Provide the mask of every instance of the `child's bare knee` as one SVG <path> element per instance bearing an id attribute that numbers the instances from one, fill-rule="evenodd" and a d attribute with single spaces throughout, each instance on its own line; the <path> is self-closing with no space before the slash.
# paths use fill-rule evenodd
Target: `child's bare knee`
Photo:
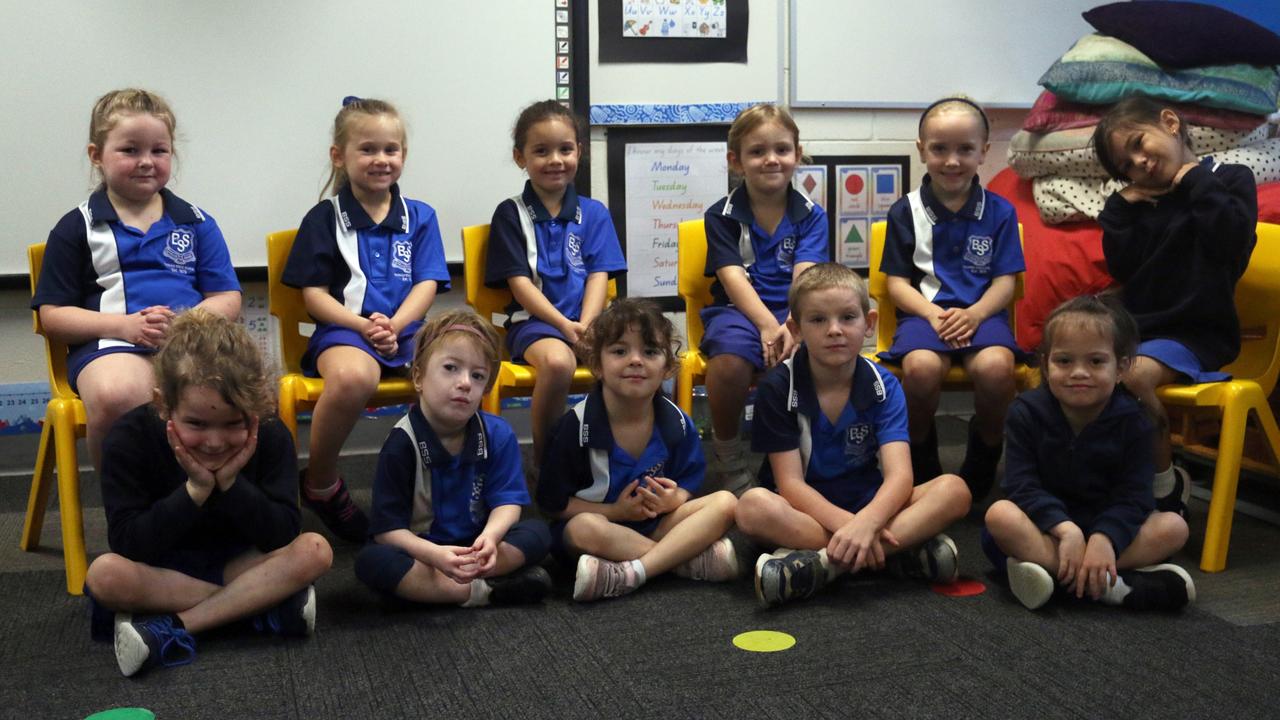
<path id="1" fill-rule="evenodd" d="M 599 513 L 581 513 L 569 519 L 564 530 L 564 538 L 569 545 L 580 549 L 592 547 L 598 543 L 602 536 L 603 528 L 609 524 L 609 520 Z"/>
<path id="2" fill-rule="evenodd" d="M 769 523 L 770 518 L 773 514 L 773 507 L 776 497 L 774 493 L 764 488 L 754 488 L 747 491 L 737 502 L 735 510 L 735 522 L 743 532 L 750 534 L 756 534 Z"/>
<path id="3" fill-rule="evenodd" d="M 1011 501 L 1002 499 L 995 502 L 988 508 L 984 520 L 988 531 L 995 535 L 1004 535 L 1019 522 L 1023 514 L 1020 508 Z"/>
<path id="4" fill-rule="evenodd" d="M 313 532 L 308 532 L 302 534 L 290 544 L 290 564 L 298 575 L 301 582 L 309 582 L 322 575 L 331 568 L 333 558 L 332 549 L 325 537 Z"/>
<path id="5" fill-rule="evenodd" d="M 85 582 L 96 600 L 110 608 L 130 604 L 137 592 L 136 572 L 132 562 L 115 553 L 107 553 L 95 559 L 88 568 Z"/>

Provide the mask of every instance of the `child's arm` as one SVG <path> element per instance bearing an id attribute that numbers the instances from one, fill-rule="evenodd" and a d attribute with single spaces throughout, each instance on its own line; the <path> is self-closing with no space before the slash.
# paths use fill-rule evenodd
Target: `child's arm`
<path id="1" fill-rule="evenodd" d="M 1256 181 L 1249 167 L 1238 165 L 1223 165 L 1215 172 L 1196 164 L 1182 171 L 1175 181 L 1175 193 L 1185 193 L 1200 240 L 1213 256 L 1243 272 L 1256 237 L 1256 225 L 1258 218 Z"/>
<path id="2" fill-rule="evenodd" d="M 766 366 L 770 367 L 789 356 L 795 344 L 785 324 L 780 324 L 774 315 L 760 298 L 752 285 L 744 267 L 740 265 L 727 265 L 716 269 L 715 275 L 723 287 L 731 303 L 759 330 Z"/>
<path id="3" fill-rule="evenodd" d="M 241 312 L 242 294 L 237 290 L 204 293 L 204 299 L 196 306 L 215 313 L 234 321 L 239 317 Z"/>
<path id="4" fill-rule="evenodd" d="M 292 436 L 281 422 L 272 420 L 261 424 L 255 423 L 250 425 L 250 439 L 242 452 L 213 474 L 220 491 L 208 508 L 222 517 L 261 551 L 269 551 L 289 544 L 301 532 L 301 517 L 297 502 L 297 461 Z"/>
<path id="5" fill-rule="evenodd" d="M 968 346 L 979 325 L 988 318 L 1006 308 L 1013 297 L 1016 287 L 1016 275 L 1002 275 L 993 279 L 990 285 L 977 302 L 966 308 L 950 308 L 939 315 L 941 322 L 938 329 L 939 335 L 944 342 L 961 346 Z"/>
<path id="6" fill-rule="evenodd" d="M 168 323 L 175 315 L 165 307 L 153 306 L 130 314 L 119 314 L 94 311 L 72 305 L 55 305 L 47 304 L 40 306 L 38 310 L 42 326 L 51 337 L 69 344 L 79 344 L 102 338 L 114 338 L 146 347 L 158 347 L 167 333 Z"/>
<path id="7" fill-rule="evenodd" d="M 374 535 L 373 540 L 378 543 L 390 545 L 400 548 L 416 560 L 429 567 L 435 568 L 457 583 L 462 584 L 468 583 L 479 575 L 479 569 L 472 547 L 439 545 L 415 534 L 406 527 Z"/>
<path id="8" fill-rule="evenodd" d="M 871 501 L 834 533 L 828 547 L 829 555 L 855 572 L 864 568 L 883 569 L 885 557 L 881 541 L 897 546 L 897 541 L 886 529 L 887 524 L 905 505 L 911 494 L 912 481 L 909 445 L 905 441 L 888 442 L 880 448 L 879 458 L 884 471 L 882 484 Z"/>
<path id="9" fill-rule="evenodd" d="M 804 481 L 804 474 L 799 449 L 780 452 L 770 452 L 768 458 L 778 493 L 796 509 L 813 518 L 829 532 L 834 533 L 854 519 L 854 514 L 834 505 Z"/>
<path id="10" fill-rule="evenodd" d="M 180 483 L 168 494 L 157 499 L 153 495 L 153 484 L 162 480 L 156 470 L 159 459 L 172 452 L 161 434 L 150 425 L 155 420 L 149 415 L 128 414 L 114 426 L 103 443 L 102 488 L 103 503 L 107 518 L 109 547 L 115 552 L 140 562 L 153 563 L 169 549 L 179 545 L 196 523 L 213 489 L 212 483 L 201 485 L 198 479 Z"/>
<path id="11" fill-rule="evenodd" d="M 397 335 L 412 322 L 421 320 L 425 317 L 437 294 L 438 284 L 436 280 L 426 280 L 415 284 L 393 316 L 389 319 L 393 332 Z"/>
<path id="12" fill-rule="evenodd" d="M 597 271 L 589 274 L 585 285 L 582 306 L 580 314 L 580 322 L 584 327 L 589 327 L 593 321 L 603 309 L 607 298 L 609 276 L 607 272 Z"/>
<path id="13" fill-rule="evenodd" d="M 519 504 L 497 506 L 492 509 L 484 529 L 477 537 L 471 548 L 475 558 L 477 576 L 484 577 L 489 576 L 496 566 L 498 546 L 512 526 L 519 521 L 522 509 Z"/>
<path id="14" fill-rule="evenodd" d="M 582 323 L 571 321 L 557 309 L 547 297 L 536 287 L 528 276 L 514 275 L 507 279 L 509 287 L 515 300 L 531 315 L 547 323 L 562 333 L 571 344 L 576 343 L 586 326 Z"/>
<path id="15" fill-rule="evenodd" d="M 691 418 L 679 410 L 685 434 L 672 450 L 666 469 L 669 478 L 650 478 L 646 488 L 639 490 L 645 497 L 647 507 L 660 515 L 672 511 L 689 500 L 699 490 L 705 478 L 706 463 L 701 441 Z M 673 410 L 678 410 L 673 406 L 668 406 Z"/>
<path id="16" fill-rule="evenodd" d="M 575 496 L 570 496 L 562 510 L 551 513 L 559 519 L 568 519 L 578 514 L 590 512 L 602 515 L 611 522 L 627 522 L 640 521 L 657 517 L 659 513 L 646 507 L 644 498 L 637 491 L 642 480 L 637 478 L 625 487 L 613 503 L 602 503 L 587 501 Z"/>

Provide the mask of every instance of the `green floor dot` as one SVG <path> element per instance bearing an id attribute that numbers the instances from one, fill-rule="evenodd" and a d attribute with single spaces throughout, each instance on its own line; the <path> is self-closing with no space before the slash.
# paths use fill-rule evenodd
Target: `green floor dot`
<path id="1" fill-rule="evenodd" d="M 86 720 L 155 720 L 155 716 L 151 711 L 140 708 L 116 708 L 96 713 L 84 719 Z"/>
<path id="2" fill-rule="evenodd" d="M 763 630 L 759 630 L 741 633 L 733 638 L 733 644 L 740 649 L 753 652 L 774 652 L 787 650 L 794 646 L 796 641 L 794 637 L 783 632 Z"/>

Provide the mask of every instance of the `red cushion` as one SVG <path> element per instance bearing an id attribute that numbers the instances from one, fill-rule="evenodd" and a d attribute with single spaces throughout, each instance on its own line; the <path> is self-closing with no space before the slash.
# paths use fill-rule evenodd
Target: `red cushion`
<path id="1" fill-rule="evenodd" d="M 1111 285 L 1113 281 L 1106 272 L 1101 243 L 1101 228 L 1094 221 L 1049 225 L 1043 224 L 1032 196 L 1032 182 L 1018 177 L 1011 169 L 1006 168 L 988 183 L 988 189 L 1004 197 L 1014 204 L 1023 227 L 1023 242 L 1026 267 L 1024 296 L 1017 304 L 1015 335 L 1020 346 L 1027 350 L 1034 350 L 1040 343 L 1044 319 L 1059 303 L 1078 295 L 1097 292 Z"/>
<path id="2" fill-rule="evenodd" d="M 1032 351 L 1040 344 L 1044 319 L 1059 304 L 1078 295 L 1098 292 L 1113 284 L 1107 273 L 1101 243 L 1101 227 L 1094 221 L 1049 225 L 1043 223 L 1032 196 L 1032 180 L 1019 178 L 1011 169 L 1005 168 L 988 183 L 987 188 L 1007 199 L 1014 205 L 1023 228 L 1023 242 L 1026 267 L 1024 297 L 1018 301 L 1015 332 L 1019 346 Z M 1260 185 L 1258 189 L 1259 221 L 1280 224 L 1280 182 Z"/>

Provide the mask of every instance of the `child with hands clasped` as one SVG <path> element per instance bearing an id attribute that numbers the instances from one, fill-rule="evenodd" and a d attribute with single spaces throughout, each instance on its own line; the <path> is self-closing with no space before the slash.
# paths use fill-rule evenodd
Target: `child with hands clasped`
<path id="1" fill-rule="evenodd" d="M 502 418 L 478 411 L 481 399 L 493 381 L 499 362 L 499 339 L 490 324 L 466 309 L 444 313 L 424 324 L 413 339 L 415 347 L 411 373 L 419 400 L 392 430 L 380 453 L 374 483 L 370 531 L 375 541 L 362 549 L 356 559 L 356 575 L 376 591 L 416 602 L 458 604 L 465 607 L 536 602 L 548 593 L 552 580 L 538 564 L 547 554 L 550 540 L 545 522 L 533 519 L 520 521 L 521 507 L 529 504 L 518 441 L 510 426 Z"/>
<path id="2" fill-rule="evenodd" d="M 898 200 L 890 209 L 881 269 L 888 277 L 888 291 L 898 311 L 898 323 L 892 345 L 880 358 L 901 365 L 908 412 L 912 461 L 917 481 L 941 475 L 934 420 L 944 379 L 954 361 L 962 363 L 973 384 L 975 413 L 970 425 L 966 454 L 959 474 L 969 486 L 973 499 L 981 500 L 991 488 L 1002 451 L 1004 415 L 1016 392 L 1014 366 L 1018 351 L 1006 309 L 1016 288 L 1016 275 L 1024 269 L 1016 212 L 1009 202 L 981 187 L 976 175 L 989 147 L 988 117 L 976 103 L 966 97 L 948 97 L 931 104 L 920 117 L 917 148 L 928 171 L 919 189 Z"/>
<path id="3" fill-rule="evenodd" d="M 943 475 L 914 486 L 907 442 L 906 407 L 899 381 L 859 354 L 864 341 L 873 335 L 876 318 L 862 277 L 837 263 L 822 263 L 803 272 L 791 286 L 789 330 L 802 341 L 794 356 L 769 372 L 758 386 L 752 448 L 767 454 L 759 488 L 750 489 L 739 501 L 736 518 L 739 529 L 764 546 L 781 548 L 759 556 L 754 572 L 757 598 L 766 607 L 808 597 L 841 573 L 889 567 L 895 574 L 946 583 L 957 578 L 956 544 L 940 531 L 969 511 L 970 495 L 965 483 L 956 475 Z"/>
<path id="4" fill-rule="evenodd" d="M 149 666 L 186 664 L 195 658 L 195 634 L 251 616 L 256 629 L 284 635 L 310 635 L 315 623 L 315 593 L 311 584 L 331 566 L 332 553 L 323 536 L 301 533 L 296 493 L 296 456 L 289 430 L 266 415 L 273 410 L 274 385 L 251 338 L 243 327 L 204 309 L 192 309 L 173 320 L 165 345 L 155 357 L 155 403 L 138 407 L 121 417 L 103 443 L 102 489 L 110 551 L 94 560 L 87 571 L 86 592 L 93 598 L 95 623 L 104 610 L 115 611 L 115 651 L 120 670 L 127 677 Z"/>
<path id="5" fill-rule="evenodd" d="M 704 478 L 705 463 L 698 434 L 692 420 L 661 392 L 661 383 L 676 371 L 675 339 L 673 326 L 652 302 L 630 299 L 615 302 L 598 317 L 588 331 L 589 364 L 600 384 L 560 420 L 552 433 L 537 493 L 540 508 L 560 520 L 551 527 L 557 548 L 578 556 L 573 599 L 587 601 L 628 594 L 650 579 L 668 571 L 697 580 L 724 581 L 738 576 L 738 564 L 731 541 L 724 536 L 732 525 L 736 498 L 725 490 L 694 498 Z"/>
<path id="6" fill-rule="evenodd" d="M 336 466 L 341 448 L 385 372 L 404 372 L 413 354 L 412 338 L 437 294 L 450 288 L 436 211 L 425 203 L 402 197 L 398 184 L 407 150 L 405 125 L 394 107 L 385 101 L 347 97 L 334 122 L 329 183 L 335 194 L 314 206 L 301 221 L 283 276 L 284 284 L 301 289 L 307 311 L 318 322 L 301 362 L 305 374 L 325 378 L 324 388 L 312 414 L 309 466 L 301 476 L 302 500 L 342 539 L 359 544 L 367 538 L 367 517 L 352 501 Z"/>
<path id="7" fill-rule="evenodd" d="M 1101 164 L 1114 177 L 1132 183 L 1109 197 L 1098 219 L 1103 229 L 1102 244 L 1108 271 L 1119 284 L 1124 306 L 1136 319 L 1141 340 L 1132 362 L 1122 373 L 1122 381 L 1156 420 L 1154 492 L 1159 509 L 1183 512 L 1190 493 L 1189 476 L 1173 467 L 1167 415 L 1155 392 L 1158 386 L 1178 382 L 1212 382 L 1230 378 L 1218 369 L 1234 360 L 1240 351 L 1240 328 L 1234 302 L 1235 285 L 1247 267 L 1256 240 L 1257 194 L 1253 173 L 1245 166 L 1216 163 L 1210 156 L 1199 162 L 1189 144 L 1186 124 L 1176 111 L 1137 95 L 1115 105 L 1097 126 L 1092 140 Z"/>
<path id="8" fill-rule="evenodd" d="M 786 111 L 771 105 L 757 105 L 741 112 L 729 130 L 727 159 L 730 168 L 744 183 L 704 212 L 707 246 L 705 274 L 716 278 L 711 290 L 713 302 L 701 312 L 705 330 L 700 349 L 708 357 L 706 385 L 714 438 L 713 444 L 719 472 L 718 485 L 739 495 L 754 483 L 739 434 L 746 396 L 756 374 L 791 356 L 797 342 L 787 327 L 787 292 L 794 278 L 814 263 L 828 260 L 828 226 L 825 211 L 790 186 L 801 155 L 798 127 Z"/>
<path id="9" fill-rule="evenodd" d="M 90 121 L 88 156 L 99 185 L 85 203 L 65 215 L 49 234 L 40 277 L 30 306 L 38 310 L 45 333 L 70 345 L 67 367 L 70 384 L 86 405 L 87 444 L 94 466 L 101 470 L 101 443 L 117 418 L 151 398 L 155 381 L 149 356 L 165 341 L 176 310 L 199 306 L 234 320 L 240 313 L 241 293 L 224 239 L 213 217 L 166 190 L 173 164 L 176 120 L 167 103 L 154 93 L 136 88 L 105 93 L 95 104 Z"/>
<path id="10" fill-rule="evenodd" d="M 1189 574 L 1174 564 L 1158 564 L 1179 550 L 1189 535 L 1186 523 L 1177 513 L 1153 511 L 1150 423 L 1139 403 L 1117 382 L 1131 362 L 1138 338 L 1135 322 L 1124 310 L 1089 295 L 1066 302 L 1048 316 L 1044 328 L 1041 361 L 1046 383 L 1017 397 L 1007 419 L 1008 454 L 1003 486 L 1008 499 L 995 502 L 986 513 L 986 529 L 998 550 L 983 536 L 984 550 L 1007 571 L 1012 592 L 1027 608 L 1036 609 L 1051 599 L 1056 582 L 1076 596 L 1137 609 L 1175 609 L 1195 600 L 1195 589 Z"/>
<path id="11" fill-rule="evenodd" d="M 627 269 L 609 212 L 602 203 L 578 194 L 573 184 L 581 154 L 582 131 L 577 118 L 557 101 L 549 100 L 532 104 L 520 113 L 513 131 L 513 159 L 529 176 L 522 193 L 499 204 L 492 218 L 484 282 L 491 287 L 509 287 L 514 299 L 508 311 L 506 345 L 514 362 L 526 362 L 537 370 L 531 401 L 531 419 L 535 464 L 541 461 L 548 431 L 562 414 L 578 359 L 577 353 L 585 330 L 605 306 L 609 280 Z"/>

